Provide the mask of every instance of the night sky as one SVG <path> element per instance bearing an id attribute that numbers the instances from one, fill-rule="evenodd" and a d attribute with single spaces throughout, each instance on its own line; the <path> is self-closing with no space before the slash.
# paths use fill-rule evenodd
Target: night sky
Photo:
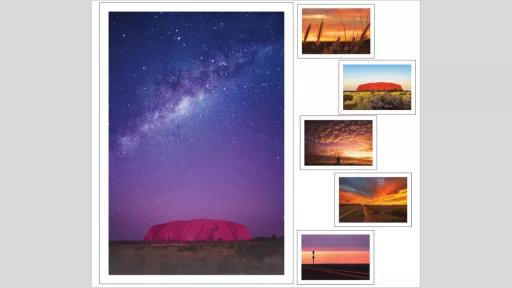
<path id="1" fill-rule="evenodd" d="M 283 35 L 284 31 L 283 12 L 110 12 L 109 19 L 109 214 L 110 240 L 141 240 L 149 226 L 175 220 L 205 218 L 229 220 L 246 225 L 254 236 L 283 235 L 284 224 L 283 99 L 284 88 Z"/>

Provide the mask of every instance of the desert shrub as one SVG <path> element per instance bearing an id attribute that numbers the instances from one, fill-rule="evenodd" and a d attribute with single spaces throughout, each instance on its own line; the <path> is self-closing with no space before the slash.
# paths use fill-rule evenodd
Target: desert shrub
<path id="1" fill-rule="evenodd" d="M 401 99 L 405 108 L 403 109 L 410 109 L 411 107 L 411 100 L 412 94 L 411 96 L 411 91 L 407 91 L 400 94 Z"/>
<path id="2" fill-rule="evenodd" d="M 354 107 L 356 106 L 354 101 L 344 101 L 343 106 L 344 109 L 349 110 L 356 108 Z"/>
<path id="3" fill-rule="evenodd" d="M 188 251 L 196 251 L 201 250 L 201 249 L 200 245 L 192 244 L 187 244 L 189 245 L 179 246 L 177 250 L 181 252 Z"/>
<path id="4" fill-rule="evenodd" d="M 401 109 L 402 105 L 402 101 L 401 97 L 397 97 L 389 94 L 390 93 L 385 93 L 379 97 L 374 97 L 370 98 L 370 106 L 371 106 L 373 110 L 384 110 Z"/>
<path id="5" fill-rule="evenodd" d="M 344 102 L 353 100 L 353 95 L 349 92 L 345 92 L 343 96 L 343 98 Z"/>
<path id="6" fill-rule="evenodd" d="M 363 110 L 400 110 L 409 109 L 410 105 L 411 97 L 410 92 L 398 92 L 362 92 L 358 93 L 353 97 L 354 109 Z M 345 109 L 347 109 L 347 106 L 345 102 Z"/>

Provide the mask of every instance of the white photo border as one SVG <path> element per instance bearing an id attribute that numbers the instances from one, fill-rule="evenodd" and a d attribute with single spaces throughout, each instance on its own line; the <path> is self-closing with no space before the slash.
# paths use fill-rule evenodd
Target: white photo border
<path id="1" fill-rule="evenodd" d="M 334 174 L 335 181 L 334 186 L 334 226 L 337 227 L 412 227 L 412 207 L 413 209 L 412 200 L 412 173 L 408 172 L 360 172 L 362 173 L 354 172 L 338 172 Z M 407 222 L 400 223 L 392 222 L 374 222 L 370 223 L 360 222 L 348 222 L 344 223 L 339 221 L 339 178 L 343 177 L 347 178 L 354 177 L 365 177 L 369 178 L 380 177 L 407 177 Z"/>
<path id="2" fill-rule="evenodd" d="M 369 61 L 363 60 L 340 60 L 338 67 L 338 110 L 340 115 L 416 115 L 416 78 L 416 60 L 373 60 Z M 354 65 L 365 65 L 372 64 L 370 65 L 407 64 L 411 65 L 411 73 L 410 77 L 411 81 L 411 109 L 407 110 L 345 110 L 343 104 L 344 82 L 344 71 L 343 69 L 345 64 Z"/>
<path id="3" fill-rule="evenodd" d="M 300 157 L 301 161 L 300 166 L 300 170 L 376 170 L 378 162 L 377 131 L 377 116 L 363 115 L 300 115 L 301 128 L 300 135 Z M 304 123 L 308 120 L 331 120 L 335 121 L 356 120 L 372 120 L 372 165 L 305 165 L 305 130 Z"/>
<path id="4" fill-rule="evenodd" d="M 337 2 L 332 1 L 328 3 L 302 2 L 297 5 L 297 40 L 297 58 L 300 59 L 374 59 L 375 57 L 375 18 L 375 4 L 364 2 L 349 2 L 351 1 Z M 335 9 L 337 8 L 341 9 L 346 8 L 370 8 L 370 54 L 306 54 L 302 53 L 302 10 L 305 8 L 331 8 Z"/>
<path id="5" fill-rule="evenodd" d="M 128 2 L 92 1 L 92 88 L 92 213 L 92 283 L 94 287 L 131 286 L 155 286 L 159 287 L 220 285 L 226 287 L 252 286 L 256 284 L 294 284 L 293 268 L 294 262 L 293 195 L 293 66 L 294 59 L 293 44 L 294 3 L 285 1 L 235 2 L 183 2 L 173 1 L 151 2 Z M 108 15 L 111 11 L 134 12 L 168 12 L 179 11 L 224 12 L 228 11 L 247 12 L 284 12 L 284 104 L 284 204 L 284 275 L 109 275 L 108 260 L 108 155 L 109 151 L 108 138 L 108 51 Z"/>
<path id="6" fill-rule="evenodd" d="M 297 249 L 296 253 L 297 265 L 297 284 L 300 285 L 368 285 L 375 285 L 375 230 L 302 230 L 297 230 Z M 369 251 L 370 255 L 370 280 L 302 280 L 301 256 L 302 248 L 302 235 L 369 235 L 370 239 L 370 247 Z"/>

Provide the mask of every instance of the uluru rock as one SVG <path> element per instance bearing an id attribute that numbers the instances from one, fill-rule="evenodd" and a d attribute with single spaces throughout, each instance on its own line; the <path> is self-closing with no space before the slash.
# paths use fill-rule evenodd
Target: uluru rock
<path id="1" fill-rule="evenodd" d="M 145 235 L 144 240 L 147 241 L 178 241 L 182 242 L 199 241 L 221 241 L 244 240 L 248 240 L 252 239 L 251 235 L 246 226 L 229 221 L 223 220 L 201 219 L 195 219 L 193 220 L 184 220 L 174 221 L 162 224 L 155 225 L 150 228 Z"/>
<path id="2" fill-rule="evenodd" d="M 402 86 L 398 84 L 386 82 L 375 82 L 373 83 L 368 83 L 362 84 L 357 87 L 357 91 L 403 91 Z"/>

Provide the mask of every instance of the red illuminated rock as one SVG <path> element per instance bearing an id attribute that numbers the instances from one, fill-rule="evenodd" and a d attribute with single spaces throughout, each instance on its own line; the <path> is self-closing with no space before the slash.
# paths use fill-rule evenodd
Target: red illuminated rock
<path id="1" fill-rule="evenodd" d="M 386 82 L 375 82 L 373 83 L 368 83 L 362 84 L 357 87 L 357 91 L 403 91 L 402 86 L 398 84 Z"/>
<path id="2" fill-rule="evenodd" d="M 178 241 L 182 242 L 199 241 L 221 241 L 244 240 L 248 240 L 252 239 L 251 235 L 246 226 L 232 222 L 223 220 L 201 219 L 196 219 L 192 220 L 180 220 L 152 226 L 147 232 L 144 238 L 145 241 Z"/>

